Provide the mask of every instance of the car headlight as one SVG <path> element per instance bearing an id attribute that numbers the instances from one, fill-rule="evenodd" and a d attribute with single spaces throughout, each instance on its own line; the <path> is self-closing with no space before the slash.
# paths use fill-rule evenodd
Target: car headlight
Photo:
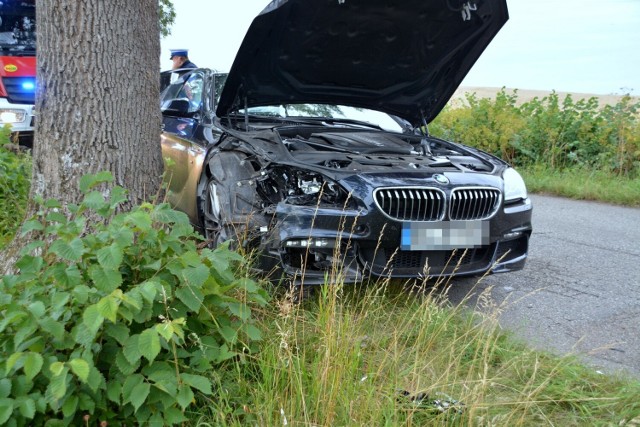
<path id="1" fill-rule="evenodd" d="M 25 119 L 26 111 L 21 109 L 0 109 L 0 124 L 9 124 L 23 122 Z"/>
<path id="2" fill-rule="evenodd" d="M 502 176 L 504 181 L 504 192 L 505 202 L 508 202 L 527 198 L 527 191 L 525 183 L 521 176 L 516 170 L 512 168 L 507 168 L 504 172 Z"/>

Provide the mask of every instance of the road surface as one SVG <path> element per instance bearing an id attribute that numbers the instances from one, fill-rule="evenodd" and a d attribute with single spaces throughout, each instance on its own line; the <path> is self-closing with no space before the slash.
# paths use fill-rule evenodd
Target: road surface
<path id="1" fill-rule="evenodd" d="M 491 286 L 493 300 L 498 304 L 506 302 L 500 318 L 500 325 L 536 348 L 544 349 L 560 355 L 575 354 L 595 369 L 609 373 L 627 373 L 640 379 L 640 209 L 614 206 L 605 204 L 534 195 L 533 228 L 529 257 L 525 269 L 519 272 L 487 276 L 477 285 L 477 279 L 460 279 L 453 281 L 449 294 L 450 301 L 459 304 L 473 288 L 475 295 Z M 472 297 L 467 303 L 473 307 L 475 303 Z"/>

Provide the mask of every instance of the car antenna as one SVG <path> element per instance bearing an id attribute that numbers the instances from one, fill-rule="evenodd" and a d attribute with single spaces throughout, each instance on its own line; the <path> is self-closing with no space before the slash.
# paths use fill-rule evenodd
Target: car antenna
<path id="1" fill-rule="evenodd" d="M 244 101 L 244 111 L 245 127 L 245 131 L 247 131 L 249 130 L 249 126 L 248 107 L 247 97 L 245 94 Z"/>

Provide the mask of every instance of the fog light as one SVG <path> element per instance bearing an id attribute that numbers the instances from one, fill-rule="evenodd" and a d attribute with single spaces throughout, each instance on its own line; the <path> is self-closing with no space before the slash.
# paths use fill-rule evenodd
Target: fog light
<path id="1" fill-rule="evenodd" d="M 517 231 L 513 232 L 506 233 L 502 236 L 505 240 L 509 240 L 517 238 L 521 236 L 523 232 Z"/>
<path id="2" fill-rule="evenodd" d="M 330 246 L 330 241 L 327 239 L 315 239 L 312 238 L 308 239 L 294 239 L 286 241 L 285 246 L 288 247 L 295 247 L 302 248 L 309 247 L 313 248 L 313 247 L 317 248 L 326 247 Z"/>
<path id="3" fill-rule="evenodd" d="M 26 112 L 23 110 L 0 110 L 0 123 L 5 124 L 10 124 L 14 123 L 23 122 L 25 118 Z"/>

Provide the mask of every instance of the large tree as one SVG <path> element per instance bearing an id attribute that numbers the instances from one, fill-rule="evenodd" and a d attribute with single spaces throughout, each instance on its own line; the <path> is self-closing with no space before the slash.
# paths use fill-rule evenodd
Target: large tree
<path id="1" fill-rule="evenodd" d="M 84 174 L 107 170 L 113 173 L 116 183 L 128 189 L 133 201 L 143 200 L 156 192 L 159 187 L 163 168 L 159 142 L 161 123 L 158 101 L 159 79 L 159 31 L 158 0 L 37 0 L 37 73 L 38 89 L 36 99 L 37 122 L 33 156 L 33 172 L 32 193 L 67 202 L 77 202 L 79 197 L 78 180 Z"/>
<path id="2" fill-rule="evenodd" d="M 36 123 L 33 157 L 33 171 L 30 201 L 37 195 L 46 199 L 55 198 L 65 205 L 79 202 L 81 195 L 78 184 L 82 175 L 110 170 L 117 184 L 128 190 L 132 204 L 147 200 L 159 191 L 163 167 L 159 141 L 161 125 L 159 102 L 160 9 L 158 0 L 36 0 L 37 44 L 37 64 Z M 16 239 L 0 256 L 0 273 L 11 270 L 18 250 L 27 242 Z M 173 14 L 170 0 L 160 0 L 164 8 L 163 19 L 171 22 L 172 16 L 166 17 L 168 7 Z M 32 214 L 36 206 L 32 205 L 28 209 Z"/>

